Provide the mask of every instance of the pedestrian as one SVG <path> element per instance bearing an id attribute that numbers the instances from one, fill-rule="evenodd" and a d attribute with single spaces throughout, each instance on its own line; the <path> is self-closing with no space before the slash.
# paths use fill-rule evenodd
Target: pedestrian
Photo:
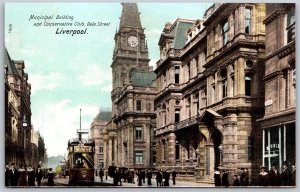
<path id="1" fill-rule="evenodd" d="M 158 170 L 156 174 L 156 178 L 157 186 L 162 186 L 162 174 L 161 170 Z"/>
<path id="2" fill-rule="evenodd" d="M 22 165 L 21 166 L 18 171 L 19 173 L 19 186 L 27 186 L 27 174 L 26 167 Z"/>
<path id="3" fill-rule="evenodd" d="M 141 173 L 141 178 L 143 182 L 144 184 L 145 182 L 145 176 L 146 178 L 145 170 L 143 168 L 140 173 Z"/>
<path id="4" fill-rule="evenodd" d="M 296 167 L 294 164 L 290 167 L 292 167 L 291 174 L 291 183 L 290 181 L 291 186 L 296 186 Z"/>
<path id="5" fill-rule="evenodd" d="M 257 181 L 258 179 L 258 185 L 261 186 L 268 186 L 269 184 L 268 172 L 266 172 L 266 166 L 262 166 L 260 167 L 261 171 L 261 173 L 260 171 Z"/>
<path id="6" fill-rule="evenodd" d="M 217 168 L 214 173 L 215 186 L 221 186 L 221 178 L 219 169 Z"/>
<path id="7" fill-rule="evenodd" d="M 119 185 L 120 182 L 120 186 L 122 186 L 121 173 L 121 171 L 118 167 L 116 170 L 116 183 L 117 181 L 116 185 Z"/>
<path id="8" fill-rule="evenodd" d="M 5 168 L 5 186 L 10 186 L 9 179 L 10 181 L 10 167 L 8 163 L 6 163 Z"/>
<path id="9" fill-rule="evenodd" d="M 223 172 L 222 179 L 222 186 L 227 187 L 229 186 L 228 174 L 228 170 L 224 170 Z"/>
<path id="10" fill-rule="evenodd" d="M 35 172 L 34 168 L 30 167 L 32 166 L 30 164 L 28 168 L 27 167 L 28 182 L 28 186 L 35 186 Z"/>
<path id="11" fill-rule="evenodd" d="M 233 177 L 234 182 L 233 180 L 233 186 L 240 186 L 240 182 L 237 175 L 235 174 Z"/>
<path id="12" fill-rule="evenodd" d="M 169 170 L 165 170 L 163 174 L 164 182 L 164 186 L 169 186 L 169 182 L 170 174 L 168 171 Z"/>
<path id="13" fill-rule="evenodd" d="M 292 184 L 290 183 L 291 181 L 292 176 L 288 166 L 288 163 L 286 162 L 284 162 L 283 166 L 283 170 L 281 174 L 281 182 L 282 186 L 289 186 Z"/>
<path id="14" fill-rule="evenodd" d="M 106 181 L 108 178 L 108 171 L 106 169 L 105 173 Z"/>
<path id="15" fill-rule="evenodd" d="M 16 168 L 14 163 L 11 164 L 11 165 L 9 177 L 10 181 L 9 179 L 10 186 L 18 186 L 19 176 L 19 172 Z"/>
<path id="16" fill-rule="evenodd" d="M 176 183 L 176 178 L 177 174 L 175 170 L 172 171 L 172 175 L 173 185 L 177 184 Z"/>
<path id="17" fill-rule="evenodd" d="M 281 184 L 281 176 L 275 164 L 272 164 L 271 170 L 270 170 L 268 174 L 269 176 L 269 185 L 272 186 L 280 186 Z"/>
<path id="18" fill-rule="evenodd" d="M 54 186 L 54 175 L 55 177 L 53 170 L 52 172 L 52 168 L 49 168 L 47 175 L 48 182 L 48 186 Z"/>
<path id="19" fill-rule="evenodd" d="M 152 179 L 152 174 L 151 170 L 147 170 L 147 175 L 148 185 L 152 185 L 151 181 Z"/>
<path id="20" fill-rule="evenodd" d="M 99 176 L 102 184 L 103 180 L 104 172 L 102 168 L 101 168 L 99 172 Z"/>
<path id="21" fill-rule="evenodd" d="M 39 165 L 37 170 L 36 173 L 36 177 L 37 185 L 40 186 L 41 186 L 41 181 L 43 178 L 44 174 L 42 170 L 41 169 L 40 165 Z"/>
<path id="22" fill-rule="evenodd" d="M 138 180 L 137 184 L 138 182 L 138 186 L 142 186 L 142 175 L 141 170 L 139 170 L 137 176 L 139 177 L 137 178 Z"/>

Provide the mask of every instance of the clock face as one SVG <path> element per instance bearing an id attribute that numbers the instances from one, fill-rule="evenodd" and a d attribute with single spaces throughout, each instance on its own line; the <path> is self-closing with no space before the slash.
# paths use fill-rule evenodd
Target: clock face
<path id="1" fill-rule="evenodd" d="M 138 44 L 138 40 L 135 36 L 131 36 L 128 38 L 128 42 L 129 46 L 134 47 L 136 47 Z"/>

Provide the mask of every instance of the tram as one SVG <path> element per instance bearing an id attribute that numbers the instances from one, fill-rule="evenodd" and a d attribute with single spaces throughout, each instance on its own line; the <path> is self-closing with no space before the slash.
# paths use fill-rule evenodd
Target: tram
<path id="1" fill-rule="evenodd" d="M 94 181 L 94 159 L 95 145 L 94 141 L 90 141 L 79 139 L 75 138 L 77 139 L 73 139 L 69 140 L 68 145 L 68 163 L 69 181 L 69 185 L 92 185 Z"/>

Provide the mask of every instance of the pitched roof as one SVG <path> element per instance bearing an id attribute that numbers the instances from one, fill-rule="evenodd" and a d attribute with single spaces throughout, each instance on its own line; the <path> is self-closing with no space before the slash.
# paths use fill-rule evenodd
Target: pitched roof
<path id="1" fill-rule="evenodd" d="M 155 78 L 156 80 L 156 74 L 153 72 L 134 72 L 132 76 L 131 77 L 132 84 L 133 86 L 148 87 L 156 87 Z"/>
<path id="2" fill-rule="evenodd" d="M 110 121 L 112 117 L 112 112 L 110 111 L 100 111 L 95 118 L 95 120 L 100 121 Z"/>
<path id="3" fill-rule="evenodd" d="M 12 61 L 8 52 L 6 48 L 5 50 L 4 57 L 4 65 L 7 66 L 7 74 L 14 75 L 19 75 L 19 73 L 13 61 Z"/>
<path id="4" fill-rule="evenodd" d="M 179 21 L 176 28 L 175 36 L 173 44 L 173 48 L 178 49 L 182 49 L 185 45 L 187 41 L 187 37 L 186 33 L 188 29 L 192 26 L 193 26 L 193 23 L 187 22 Z"/>
<path id="5" fill-rule="evenodd" d="M 135 27 L 142 28 L 139 14 L 137 4 L 135 3 L 122 3 L 123 7 L 120 24 L 120 30 L 123 27 Z"/>

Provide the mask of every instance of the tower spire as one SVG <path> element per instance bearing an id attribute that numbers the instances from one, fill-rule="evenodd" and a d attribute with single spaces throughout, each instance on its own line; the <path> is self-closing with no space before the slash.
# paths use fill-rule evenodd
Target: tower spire
<path id="1" fill-rule="evenodd" d="M 121 3 L 123 7 L 120 24 L 119 30 L 120 29 L 123 27 L 127 27 L 142 28 L 140 19 L 140 15 L 138 11 L 138 7 L 136 3 Z"/>

